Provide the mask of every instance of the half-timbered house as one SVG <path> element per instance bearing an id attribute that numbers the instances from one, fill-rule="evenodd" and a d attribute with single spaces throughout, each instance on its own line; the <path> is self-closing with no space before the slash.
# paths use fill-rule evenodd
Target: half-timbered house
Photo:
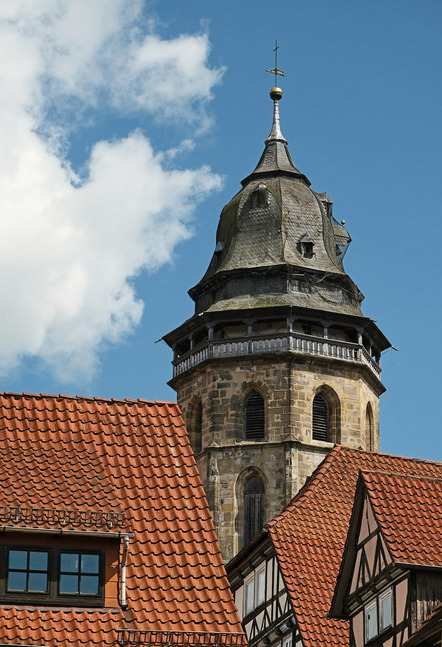
<path id="1" fill-rule="evenodd" d="M 371 472 L 377 470 L 399 474 L 406 480 L 412 476 L 427 483 L 442 478 L 442 464 L 335 446 L 283 512 L 266 525 L 265 529 L 227 565 L 228 574 L 243 624 L 251 647 L 266 645 L 273 647 L 330 647 L 348 647 L 350 643 L 350 623 L 348 618 L 330 617 L 330 609 L 338 576 L 354 502 L 355 491 L 360 471 Z M 388 550 L 380 543 L 376 556 L 378 569 L 388 562 Z M 397 591 L 408 604 L 412 604 L 412 588 L 405 591 L 403 583 Z M 430 587 L 430 571 L 426 570 L 426 577 L 423 570 L 421 584 Z M 400 585 L 399 574 L 392 565 L 390 573 Z M 434 518 L 421 532 L 430 534 L 430 524 L 434 524 Z M 424 608 L 429 612 L 437 596 L 433 595 L 432 602 Z M 408 636 L 404 631 L 402 640 Z"/>
<path id="2" fill-rule="evenodd" d="M 409 476 L 378 472 L 360 472 L 347 542 L 332 606 L 332 616 L 350 619 L 350 644 L 355 647 L 363 647 L 367 644 L 386 647 L 400 647 L 422 624 L 442 599 L 442 478 L 435 479 L 416 475 L 412 469 Z"/>

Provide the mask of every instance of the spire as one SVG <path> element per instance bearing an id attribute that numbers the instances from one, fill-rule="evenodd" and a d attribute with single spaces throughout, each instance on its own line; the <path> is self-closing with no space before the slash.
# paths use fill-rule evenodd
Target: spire
<path id="1" fill-rule="evenodd" d="M 308 187 L 311 184 L 307 177 L 297 169 L 294 165 L 287 147 L 287 142 L 283 136 L 280 127 L 279 102 L 283 95 L 283 91 L 277 85 L 277 76 L 285 76 L 284 71 L 280 70 L 277 65 L 278 49 L 279 49 L 278 42 L 276 39 L 274 51 L 275 59 L 274 68 L 266 71 L 274 75 L 275 79 L 275 86 L 270 91 L 270 97 L 273 102 L 273 118 L 272 127 L 269 135 L 265 142 L 265 149 L 254 171 L 241 182 L 244 188 L 250 181 L 268 177 L 276 177 L 289 176 L 302 180 Z"/>
<path id="2" fill-rule="evenodd" d="M 280 125 L 279 102 L 284 94 L 279 87 L 273 87 L 270 91 L 270 97 L 273 102 L 273 116 L 272 127 L 269 135 L 265 142 L 265 148 L 261 157 L 254 171 L 242 181 L 243 187 L 252 180 L 269 176 L 291 176 L 302 180 L 309 186 L 311 184 L 307 177 L 296 168 L 292 160 L 287 146 L 287 142 L 282 134 Z M 276 74 L 284 75 L 283 71 L 276 69 L 266 71 Z"/>
<path id="3" fill-rule="evenodd" d="M 270 90 L 270 96 L 273 101 L 273 119 L 272 128 L 268 138 L 265 141 L 266 146 L 270 141 L 280 141 L 287 145 L 287 142 L 283 136 L 280 127 L 279 102 L 283 95 L 282 91 L 279 87 L 275 87 Z"/>

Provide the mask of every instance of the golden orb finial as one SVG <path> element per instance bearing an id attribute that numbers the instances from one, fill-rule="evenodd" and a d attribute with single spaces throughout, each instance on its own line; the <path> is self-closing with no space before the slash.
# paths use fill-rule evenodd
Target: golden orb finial
<path id="1" fill-rule="evenodd" d="M 273 87 L 270 91 L 270 98 L 275 101 L 279 101 L 282 98 L 283 94 L 281 88 L 277 87 Z"/>

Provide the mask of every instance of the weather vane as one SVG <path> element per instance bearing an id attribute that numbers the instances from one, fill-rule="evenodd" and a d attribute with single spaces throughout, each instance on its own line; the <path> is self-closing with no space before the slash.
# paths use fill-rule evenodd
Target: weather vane
<path id="1" fill-rule="evenodd" d="M 275 64 L 274 69 L 269 70 L 265 70 L 268 72 L 274 74 L 275 78 L 275 87 L 277 84 L 277 76 L 285 76 L 284 71 L 278 69 L 277 64 L 278 50 L 279 48 L 277 39 L 275 39 L 275 47 L 273 51 L 274 51 L 275 57 Z"/>

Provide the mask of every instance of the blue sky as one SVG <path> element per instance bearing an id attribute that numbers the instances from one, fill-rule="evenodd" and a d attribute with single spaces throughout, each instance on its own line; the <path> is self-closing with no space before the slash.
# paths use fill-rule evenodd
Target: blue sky
<path id="1" fill-rule="evenodd" d="M 61 0 L 21 1 L 0 9 L 0 95 L 0 138 L 4 152 L 0 176 L 0 209 L 3 225 L 1 261 L 3 317 L 0 362 L 3 390 L 174 400 L 174 392 L 165 384 L 171 375 L 171 351 L 159 339 L 193 313 L 187 290 L 201 278 L 212 254 L 219 213 L 258 161 L 271 125 L 271 102 L 268 96 L 274 78 L 264 71 L 273 66 L 274 40 L 279 40 L 279 67 L 285 71 L 281 109 L 282 129 L 296 166 L 309 177 L 315 190 L 332 196 L 335 218 L 344 220 L 353 240 L 345 260 L 346 269 L 365 295 L 363 313 L 375 319 L 397 350 L 383 354 L 383 379 L 388 391 L 381 397 L 381 446 L 385 452 L 442 460 L 439 368 L 441 364 L 440 321 L 441 242 L 440 199 L 442 134 L 441 121 L 442 4 L 437 0 L 375 0 L 367 4 L 346 0 L 210 2 L 200 0 L 148 2 L 122 0 L 65 2 Z"/>

